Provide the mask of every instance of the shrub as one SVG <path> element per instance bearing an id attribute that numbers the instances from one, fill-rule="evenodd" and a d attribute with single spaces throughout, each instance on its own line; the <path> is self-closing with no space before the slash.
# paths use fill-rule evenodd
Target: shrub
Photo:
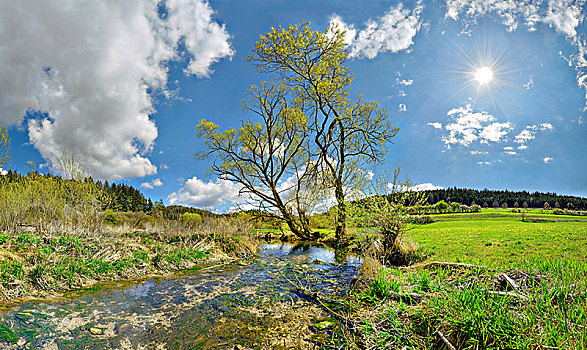
<path id="1" fill-rule="evenodd" d="M 182 214 L 181 219 L 180 219 L 183 224 L 192 229 L 202 224 L 202 218 L 200 214 L 196 213 L 191 213 L 185 212 L 187 213 Z"/>
<path id="2" fill-rule="evenodd" d="M 111 209 L 110 209 L 106 211 L 104 215 L 104 221 L 112 225 L 118 225 L 119 222 L 118 217 Z"/>

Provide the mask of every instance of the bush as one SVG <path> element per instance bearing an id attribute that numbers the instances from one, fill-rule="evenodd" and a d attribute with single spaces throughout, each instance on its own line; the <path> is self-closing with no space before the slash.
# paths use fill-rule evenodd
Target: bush
<path id="1" fill-rule="evenodd" d="M 104 221 L 112 225 L 118 225 L 119 222 L 118 217 L 111 209 L 110 209 L 106 211 L 104 215 Z"/>
<path id="2" fill-rule="evenodd" d="M 187 212 L 181 215 L 180 221 L 185 225 L 192 229 L 202 224 L 202 218 L 200 214 L 196 213 L 189 213 Z"/>
<path id="3" fill-rule="evenodd" d="M 431 216 L 425 215 L 415 215 L 417 216 L 413 216 L 411 221 L 412 223 L 421 224 L 427 224 L 434 223 L 435 221 Z"/>

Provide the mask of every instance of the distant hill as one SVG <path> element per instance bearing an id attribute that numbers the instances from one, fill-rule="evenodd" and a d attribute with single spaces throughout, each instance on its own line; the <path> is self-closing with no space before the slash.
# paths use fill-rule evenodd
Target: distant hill
<path id="1" fill-rule="evenodd" d="M 523 203 L 526 202 L 529 208 L 543 208 L 546 201 L 551 208 L 559 207 L 564 209 L 583 210 L 587 210 L 587 198 L 562 195 L 558 195 L 554 193 L 531 192 L 523 191 L 495 190 L 486 190 L 463 189 L 454 187 L 446 189 L 424 191 L 428 196 L 427 200 L 429 204 L 434 204 L 439 201 L 443 200 L 447 202 L 455 202 L 468 205 L 477 204 L 481 206 L 494 207 L 496 202 L 498 207 L 506 203 L 509 208 L 514 208 L 516 203 L 522 209 Z"/>

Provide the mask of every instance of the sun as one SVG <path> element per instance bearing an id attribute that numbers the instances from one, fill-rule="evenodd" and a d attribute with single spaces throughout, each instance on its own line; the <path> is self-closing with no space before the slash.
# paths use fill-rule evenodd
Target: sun
<path id="1" fill-rule="evenodd" d="M 479 68 L 474 74 L 474 79 L 478 81 L 480 85 L 481 84 L 486 84 L 490 82 L 493 78 L 493 72 L 490 67 L 486 66 Z"/>

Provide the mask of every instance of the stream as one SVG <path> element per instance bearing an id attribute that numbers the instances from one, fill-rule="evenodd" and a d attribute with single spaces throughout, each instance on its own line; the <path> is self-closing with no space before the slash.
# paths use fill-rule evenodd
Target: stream
<path id="1" fill-rule="evenodd" d="M 280 244 L 264 244 L 259 251 L 259 256 L 245 265 L 236 263 L 160 278 L 152 278 L 144 281 L 104 283 L 92 289 L 77 292 L 63 300 L 54 302 L 28 302 L 0 315 L 0 348 L 13 349 L 277 349 L 307 349 L 320 348 L 320 341 L 326 337 L 332 324 L 329 320 L 332 315 L 323 307 L 297 291 L 296 286 L 303 286 L 330 296 L 344 295 L 362 262 L 360 258 L 335 252 L 323 247 L 304 244 Z"/>

